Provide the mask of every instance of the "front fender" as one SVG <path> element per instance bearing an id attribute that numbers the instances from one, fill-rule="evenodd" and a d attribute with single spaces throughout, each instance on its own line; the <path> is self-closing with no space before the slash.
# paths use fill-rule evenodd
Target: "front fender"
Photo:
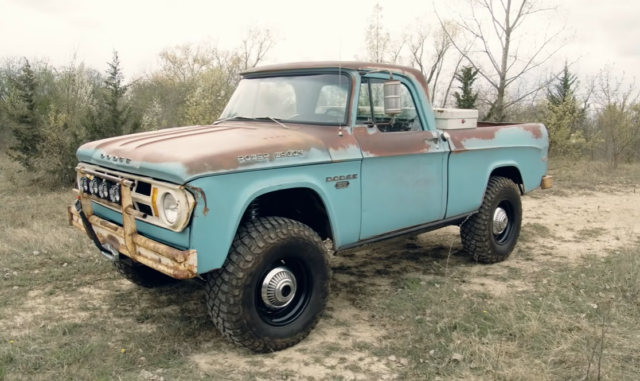
<path id="1" fill-rule="evenodd" d="M 200 178 L 188 184 L 195 193 L 198 203 L 195 209 L 191 226 L 191 248 L 198 252 L 198 273 L 202 274 L 221 267 L 224 263 L 244 213 L 250 203 L 257 197 L 275 191 L 296 188 L 307 188 L 317 193 L 325 205 L 332 229 L 335 245 L 339 246 L 357 241 L 359 236 L 361 211 L 360 194 L 360 161 L 347 162 L 246 172 Z M 348 188 L 336 189 L 334 182 L 326 182 L 327 177 L 350 174 L 358 174 L 358 180 L 351 180 Z"/>

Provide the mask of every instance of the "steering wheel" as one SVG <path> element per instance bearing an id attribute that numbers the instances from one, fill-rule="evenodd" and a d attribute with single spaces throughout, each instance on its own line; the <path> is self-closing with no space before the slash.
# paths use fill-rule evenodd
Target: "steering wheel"
<path id="1" fill-rule="evenodd" d="M 345 113 L 343 109 L 339 109 L 331 108 L 333 109 L 329 109 L 324 112 L 325 115 L 329 115 L 334 112 L 334 116 L 339 117 L 344 117 Z"/>

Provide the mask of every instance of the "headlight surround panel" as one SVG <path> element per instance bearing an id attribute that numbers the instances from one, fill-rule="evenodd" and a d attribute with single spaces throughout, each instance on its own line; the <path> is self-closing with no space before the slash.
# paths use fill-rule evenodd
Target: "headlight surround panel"
<path id="1" fill-rule="evenodd" d="M 180 233 L 188 225 L 195 203 L 195 197 L 183 186 L 159 181 L 146 177 L 133 175 L 84 163 L 80 163 L 79 167 L 113 176 L 133 181 L 131 192 L 134 209 L 144 216 L 136 216 L 136 219 L 142 221 Z M 92 196 L 92 201 L 102 206 L 122 214 L 121 185 L 112 182 L 93 175 L 83 175 L 77 173 L 77 185 L 79 190 Z M 176 210 L 170 213 L 174 218 L 167 218 L 163 204 L 166 195 L 171 195 L 175 201 Z"/>

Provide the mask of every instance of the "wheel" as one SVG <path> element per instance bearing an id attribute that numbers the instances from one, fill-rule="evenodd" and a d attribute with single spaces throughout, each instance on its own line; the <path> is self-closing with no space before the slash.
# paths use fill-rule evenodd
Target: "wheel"
<path id="1" fill-rule="evenodd" d="M 112 262 L 117 271 L 126 279 L 133 283 L 146 288 L 153 288 L 176 282 L 177 280 L 171 277 L 144 265 L 135 265 L 133 266 L 121 261 L 116 262 Z"/>
<path id="2" fill-rule="evenodd" d="M 207 307 L 215 325 L 230 340 L 255 352 L 268 352 L 281 350 L 296 344 L 305 338 L 316 325 L 325 307 L 329 292 L 330 269 L 327 256 L 320 237 L 311 228 L 297 221 L 278 217 L 266 217 L 247 222 L 240 227 L 232 245 L 230 252 L 222 268 L 208 275 L 206 285 Z"/>
<path id="3" fill-rule="evenodd" d="M 478 212 L 469 218 L 461 227 L 461 239 L 464 247 L 475 261 L 485 263 L 494 263 L 502 261 L 509 257 L 517 242 L 521 228 L 522 214 L 522 209 L 519 189 L 512 180 L 502 177 L 491 177 L 486 190 L 483 202 Z"/>

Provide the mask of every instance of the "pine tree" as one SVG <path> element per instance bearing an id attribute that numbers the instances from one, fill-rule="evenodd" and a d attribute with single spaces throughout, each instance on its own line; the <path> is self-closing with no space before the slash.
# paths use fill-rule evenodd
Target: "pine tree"
<path id="1" fill-rule="evenodd" d="M 95 108 L 89 115 L 89 120 L 86 127 L 89 140 L 97 140 L 136 132 L 141 129 L 141 121 L 139 117 L 133 115 L 131 105 L 125 97 L 130 85 L 124 85 L 124 76 L 120 64 L 118 53 L 114 50 L 112 62 L 108 63 L 107 77 L 104 81 L 104 86 L 99 91 Z"/>
<path id="2" fill-rule="evenodd" d="M 18 101 L 11 116 L 14 123 L 12 133 L 17 143 L 9 149 L 14 152 L 8 153 L 12 159 L 18 162 L 27 169 L 32 169 L 34 161 L 40 156 L 40 145 L 43 139 L 40 120 L 38 113 L 36 100 L 37 82 L 35 74 L 29 61 L 25 58 L 25 62 L 21 69 L 21 74 L 13 82 L 18 94 Z"/>
<path id="3" fill-rule="evenodd" d="M 548 91 L 547 95 L 547 99 L 553 106 L 558 106 L 566 102 L 575 100 L 574 92 L 574 87 L 577 77 L 569 71 L 568 63 L 565 64 L 562 75 L 559 79 L 557 83 L 552 86 Z"/>
<path id="4" fill-rule="evenodd" d="M 461 83 L 460 89 L 462 90 L 462 94 L 456 91 L 453 95 L 456 99 L 456 107 L 463 109 L 472 109 L 476 108 L 476 104 L 478 93 L 473 94 L 473 84 L 477 78 L 478 70 L 476 70 L 470 66 L 465 66 L 453 77 Z"/>
<path id="5" fill-rule="evenodd" d="M 584 116 L 584 109 L 579 106 L 575 94 L 577 83 L 577 77 L 569 71 L 568 65 L 565 63 L 562 74 L 558 79 L 556 83 L 551 86 L 547 93 L 547 109 L 544 114 L 543 121 L 549 132 L 549 136 L 550 152 L 561 155 L 570 155 L 574 149 L 571 140 L 574 134 L 580 135 L 578 130 L 581 122 Z"/>

